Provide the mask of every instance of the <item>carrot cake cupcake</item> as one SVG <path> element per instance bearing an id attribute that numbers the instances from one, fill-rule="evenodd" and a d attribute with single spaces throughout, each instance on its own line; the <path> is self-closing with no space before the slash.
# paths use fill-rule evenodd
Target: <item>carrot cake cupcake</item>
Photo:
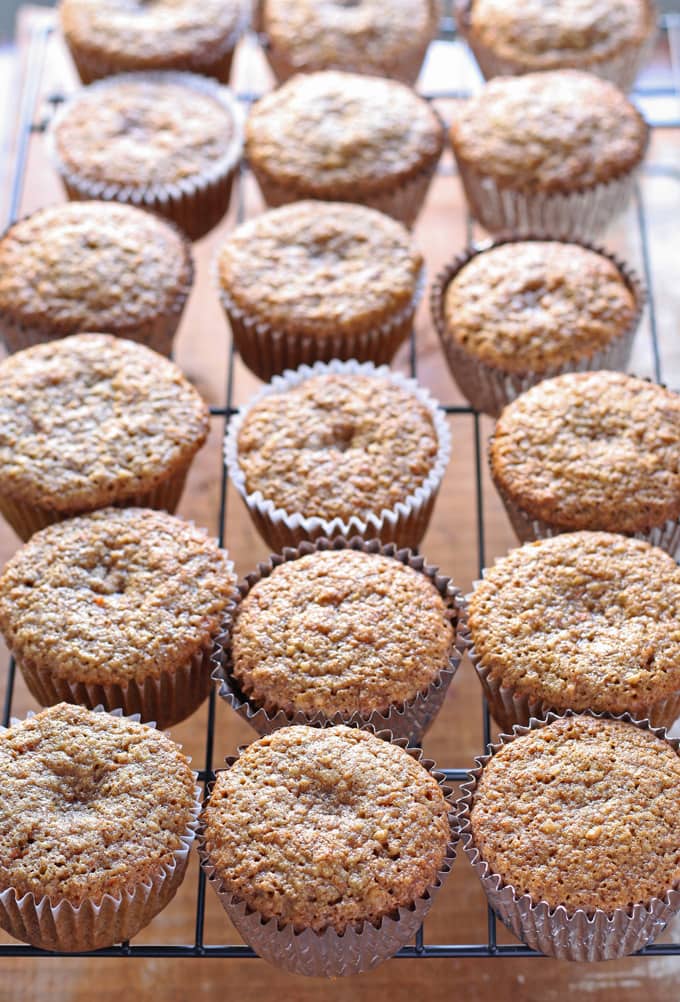
<path id="1" fill-rule="evenodd" d="M 646 293 L 636 275 L 607 252 L 584 244 L 507 238 L 491 245 L 469 248 L 441 272 L 432 288 L 432 315 L 452 374 L 462 393 L 476 409 L 496 416 L 509 401 L 542 379 L 565 371 L 626 367 Z"/>
<path id="2" fill-rule="evenodd" d="M 175 364 L 141 345 L 105 334 L 80 334 L 15 353 L 0 364 L 0 511 L 23 540 L 52 522 L 114 504 L 160 508 L 175 511 L 191 461 L 208 434 L 209 408 Z"/>
<path id="3" fill-rule="evenodd" d="M 0 812 L 0 926 L 16 938 L 42 949 L 67 952 L 86 951 L 107 947 L 131 938 L 169 903 L 183 880 L 199 809 L 195 776 L 179 747 L 160 731 L 129 719 L 62 703 L 0 731 L 0 766 L 4 780 Z"/>
<path id="4" fill-rule="evenodd" d="M 440 119 L 428 102 L 399 82 L 337 71 L 300 74 L 255 103 L 246 122 L 246 153 L 268 205 L 275 206 L 307 198 L 361 203 L 387 213 L 410 226 L 416 220 L 444 145 L 444 130 Z"/>
<path id="5" fill-rule="evenodd" d="M 85 331 L 100 330 L 140 342 L 167 356 L 171 354 L 172 344 L 193 279 L 193 264 L 189 242 L 175 227 L 153 215 L 130 206 L 94 201 L 63 204 L 40 210 L 11 226 L 0 240 L 0 332 L 10 353 L 42 342 Z"/>
<path id="6" fill-rule="evenodd" d="M 414 314 L 424 282 L 423 260 L 406 229 L 395 220 L 367 207 L 349 204 L 306 201 L 265 212 L 240 226 L 221 246 L 216 261 L 220 297 L 228 317 L 236 345 L 245 364 L 263 380 L 304 363 L 355 358 L 360 361 L 389 362 L 412 330 Z"/>
<path id="7" fill-rule="evenodd" d="M 264 958 L 297 973 L 330 976 L 359 973 L 395 953 L 415 932 L 453 858 L 448 800 L 434 775 L 418 761 L 420 755 L 362 730 L 344 727 L 320 728 L 293 725 L 251 743 L 226 770 L 219 772 L 202 819 L 201 846 L 204 867 L 227 912 L 244 939 Z"/>
<path id="8" fill-rule="evenodd" d="M 188 73 L 156 72 L 123 74 L 86 86 L 68 99 L 57 114 L 49 131 L 53 158 L 70 200 L 101 198 L 138 205 L 174 221 L 192 240 L 201 237 L 219 223 L 228 209 L 233 175 L 240 160 L 242 145 L 240 111 L 230 91 L 203 77 Z"/>
<path id="9" fill-rule="evenodd" d="M 582 70 L 558 70 L 495 79 L 486 84 L 480 93 L 462 104 L 451 126 L 451 139 L 465 193 L 473 216 L 488 230 L 588 239 L 603 229 L 626 205 L 632 193 L 636 170 L 644 159 L 649 129 L 641 114 L 614 85 Z"/>
<path id="10" fill-rule="evenodd" d="M 677 741 L 670 741 L 644 723 L 571 715 L 531 722 L 531 730 L 503 736 L 472 773 L 459 813 L 465 847 L 491 904 L 513 933 L 534 949 L 563 959 L 596 961 L 625 956 L 639 950 L 661 932 L 669 918 L 680 908 L 680 760 Z"/>

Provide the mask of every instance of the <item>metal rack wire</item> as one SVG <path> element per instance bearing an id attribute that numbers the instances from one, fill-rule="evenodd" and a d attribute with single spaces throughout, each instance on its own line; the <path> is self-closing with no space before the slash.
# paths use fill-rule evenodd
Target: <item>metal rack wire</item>
<path id="1" fill-rule="evenodd" d="M 16 149 L 9 189 L 8 222 L 14 221 L 19 213 L 32 134 L 45 130 L 46 120 L 37 118 L 38 104 L 51 27 L 37 29 L 32 35 L 28 46 L 24 84 L 18 114 Z M 196 913 L 193 943 L 182 945 L 159 944 L 141 945 L 126 943 L 89 954 L 68 954 L 63 956 L 186 958 L 190 957 L 255 958 L 256 954 L 245 945 L 215 945 L 204 942 L 206 880 L 200 870 L 196 888 Z M 510 945 L 497 943 L 496 915 L 488 908 L 487 941 L 479 943 L 428 944 L 421 926 L 413 944 L 400 949 L 397 958 L 424 959 L 479 957 L 491 958 L 538 957 L 542 956 L 520 943 Z M 680 88 L 675 60 L 680 58 L 680 15 L 666 15 L 659 24 L 667 40 L 673 83 L 639 88 L 632 94 L 636 100 L 669 99 L 675 103 L 671 113 L 658 117 L 646 113 L 652 129 L 680 129 Z M 648 312 L 654 378 L 660 383 L 663 375 L 647 220 L 642 192 L 638 184 L 635 193 L 635 211 L 645 280 L 649 291 Z M 466 405 L 443 405 L 443 410 L 453 419 L 461 417 L 471 418 L 473 422 L 475 502 L 477 541 L 477 561 L 479 574 L 486 563 L 480 415 Z M 205 786 L 214 777 L 215 693 L 214 687 L 209 697 L 203 768 L 199 772 L 199 781 Z M 219 422 L 224 432 L 236 410 L 233 406 L 235 355 L 233 344 L 229 353 L 224 406 L 211 407 L 212 420 Z M 58 955 L 16 943 L 0 945 L 0 957 L 53 957 Z M 218 533 L 223 546 L 227 515 L 227 469 L 221 465 Z M 10 659 L 3 702 L 2 723 L 7 726 L 11 717 L 16 664 Z M 238 223 L 245 218 L 244 184 L 248 168 L 242 164 L 234 189 Z M 680 956 L 679 943 L 653 944 L 639 953 L 645 956 Z M 648 164 L 643 171 L 652 177 L 662 174 L 680 183 L 680 170 L 672 166 Z M 440 39 L 455 39 L 455 27 L 449 4 L 441 25 Z M 431 100 L 457 99 L 467 96 L 459 91 L 438 91 L 423 95 Z M 467 777 L 466 768 L 443 768 L 448 780 L 459 783 Z M 486 701 L 482 700 L 484 746 L 490 741 L 490 719 Z M 416 336 L 411 333 L 409 365 L 413 377 L 417 376 Z M 52 94 L 46 100 L 55 107 L 62 99 L 61 94 Z M 255 98 L 253 94 L 238 94 L 246 105 Z M 470 240 L 473 235 L 472 219 L 467 219 L 467 235 Z"/>

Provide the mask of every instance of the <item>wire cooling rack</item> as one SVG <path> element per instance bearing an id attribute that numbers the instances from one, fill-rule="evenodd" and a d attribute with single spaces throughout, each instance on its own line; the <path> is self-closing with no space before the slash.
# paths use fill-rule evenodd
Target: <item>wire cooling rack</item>
<path id="1" fill-rule="evenodd" d="M 51 26 L 35 29 L 28 45 L 24 83 L 18 114 L 15 157 L 10 176 L 8 222 L 14 222 L 19 213 L 31 140 L 34 133 L 44 131 L 47 123 L 38 117 L 38 104 Z M 204 942 L 206 881 L 200 870 L 197 881 L 194 942 L 186 945 L 163 944 L 137 945 L 127 943 L 86 954 L 56 954 L 19 944 L 0 944 L 0 957 L 80 956 L 180 958 L 184 957 L 257 958 L 253 950 L 243 945 L 212 945 Z M 680 130 L 680 14 L 667 14 L 659 22 L 669 66 L 660 85 L 642 86 L 633 91 L 633 98 L 642 105 L 652 130 L 667 129 Z M 396 958 L 419 959 L 481 957 L 489 958 L 538 957 L 542 956 L 520 943 L 510 945 L 497 943 L 496 915 L 488 908 L 487 941 L 478 943 L 433 944 L 425 942 L 424 927 L 420 928 L 413 944 L 401 948 Z M 641 188 L 635 188 L 635 210 L 644 276 L 649 293 L 648 308 L 651 353 L 654 379 L 661 383 L 663 374 L 645 206 Z M 462 416 L 473 419 L 475 498 L 478 572 L 486 565 L 480 415 L 466 405 L 443 405 L 443 410 L 453 419 Z M 199 772 L 199 780 L 204 786 L 214 778 L 215 692 L 214 686 L 209 697 L 203 768 Z M 233 405 L 235 351 L 232 344 L 229 353 L 224 406 L 210 407 L 212 419 L 220 423 L 224 432 L 236 410 Z M 224 543 L 227 513 L 227 474 L 223 464 L 220 471 L 219 517 L 218 530 L 220 545 Z M 15 673 L 15 663 L 10 659 L 3 703 L 2 723 L 7 727 L 12 713 Z M 680 166 L 650 163 L 644 165 L 643 173 L 648 176 L 665 176 L 680 184 Z M 248 168 L 244 163 L 234 184 L 238 223 L 245 218 L 244 186 Z M 680 943 L 653 944 L 641 951 L 637 956 L 680 956 Z M 441 25 L 439 39 L 451 42 L 457 37 L 449 0 Z M 423 94 L 429 100 L 461 99 L 469 95 L 459 90 L 438 90 Z M 466 780 L 467 768 L 442 768 L 448 780 L 457 783 Z M 486 701 L 482 699 L 484 746 L 490 741 L 490 719 Z M 416 341 L 411 333 L 409 364 L 412 377 L 417 377 Z M 255 94 L 241 93 L 236 96 L 247 106 L 256 98 Z M 47 96 L 47 102 L 55 107 L 64 99 L 60 93 Z M 467 218 L 468 243 L 473 237 L 473 220 Z"/>

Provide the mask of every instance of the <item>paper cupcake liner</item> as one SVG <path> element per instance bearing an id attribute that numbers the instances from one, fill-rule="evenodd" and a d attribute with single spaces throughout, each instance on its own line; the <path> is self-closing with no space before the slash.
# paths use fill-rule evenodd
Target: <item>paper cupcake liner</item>
<path id="1" fill-rule="evenodd" d="M 48 896 L 36 897 L 31 891 L 19 897 L 12 886 L 0 893 L 0 927 L 12 936 L 37 948 L 67 953 L 89 951 L 107 947 L 132 938 L 171 902 L 184 877 L 192 844 L 195 838 L 201 806 L 200 791 L 197 786 L 192 820 L 181 838 L 182 847 L 174 852 L 174 861 L 161 867 L 147 882 L 141 882 L 117 895 L 105 893 L 99 901 L 89 897 L 76 907 L 64 898 L 54 903 Z M 100 706 L 94 712 L 106 712 Z M 122 716 L 121 710 L 112 715 Z"/>
<path id="2" fill-rule="evenodd" d="M 621 908 L 608 912 L 598 908 L 590 914 L 581 908 L 569 912 L 563 905 L 552 910 L 546 901 L 536 901 L 528 894 L 519 894 L 513 885 L 505 883 L 500 875 L 493 873 L 475 846 L 470 821 L 470 812 L 478 782 L 488 761 L 502 746 L 529 732 L 564 716 L 576 716 L 571 710 L 560 715 L 550 712 L 544 720 L 532 719 L 528 726 L 516 726 L 511 734 L 501 735 L 498 743 L 489 745 L 488 753 L 476 758 L 477 767 L 469 771 L 469 780 L 461 787 L 464 795 L 458 802 L 458 817 L 463 848 L 480 880 L 493 910 L 516 937 L 533 949 L 550 956 L 573 961 L 602 961 L 627 956 L 644 947 L 660 934 L 669 920 L 680 908 L 680 888 L 669 888 L 663 898 L 652 898 L 644 904 L 635 904 L 631 911 Z M 676 749 L 680 748 L 680 740 L 667 738 L 664 728 L 652 728 L 648 721 L 636 721 L 628 714 L 617 715 L 588 713 L 594 717 L 627 721 L 664 739 Z"/>
<path id="3" fill-rule="evenodd" d="M 64 103 L 53 119 L 47 136 L 50 155 L 54 166 L 61 178 L 70 200 L 98 199 L 106 201 L 116 201 L 146 209 L 174 222 L 191 240 L 197 240 L 216 226 L 228 210 L 233 179 L 242 155 L 242 114 L 237 102 L 229 90 L 210 79 L 196 74 L 158 71 L 124 74 L 101 80 L 89 85 L 88 90 L 115 87 L 127 80 L 178 84 L 215 99 L 230 113 L 234 127 L 234 135 L 223 155 L 214 161 L 210 168 L 198 176 L 186 177 L 173 184 L 150 184 L 126 185 L 104 181 L 93 181 L 69 168 L 59 155 L 55 136 L 61 123 L 68 113 L 72 103 L 78 100 L 78 93 Z"/>
<path id="4" fill-rule="evenodd" d="M 424 38 L 416 45 L 412 45 L 396 59 L 390 62 L 384 62 L 381 66 L 368 67 L 361 59 L 361 53 L 357 53 L 357 61 L 342 65 L 332 60 L 322 65 L 323 61 L 313 60 L 296 64 L 291 61 L 285 48 L 275 43 L 266 33 L 263 40 L 263 46 L 266 57 L 278 85 L 283 83 L 296 74 L 331 69 L 340 69 L 345 72 L 371 75 L 393 79 L 412 87 L 416 85 L 430 42 L 430 37 Z"/>
<path id="5" fill-rule="evenodd" d="M 342 320 L 331 336 L 310 334 L 290 329 L 277 329 L 259 318 L 249 315 L 237 305 L 227 290 L 217 281 L 218 294 L 230 325 L 234 343 L 244 364 L 264 382 L 288 369 L 295 369 L 304 364 L 311 365 L 318 361 L 330 362 L 334 359 L 344 360 L 371 361 L 377 365 L 390 363 L 398 349 L 411 334 L 416 310 L 425 289 L 425 268 L 422 267 L 411 301 L 408 306 L 391 316 L 381 324 L 367 330 L 350 330 L 351 316 L 345 319 L 346 329 L 341 329 Z"/>
<path id="6" fill-rule="evenodd" d="M 646 289 L 639 277 L 626 263 L 600 246 L 584 241 L 571 241 L 612 261 L 635 300 L 636 310 L 628 328 L 611 339 L 609 343 L 589 355 L 560 364 L 554 364 L 540 371 L 509 372 L 484 361 L 455 340 L 450 332 L 444 309 L 446 292 L 451 282 L 473 258 L 497 246 L 515 242 L 519 239 L 513 234 L 507 234 L 494 241 L 467 248 L 439 273 L 432 286 L 430 301 L 432 318 L 451 373 L 460 391 L 474 409 L 496 417 L 506 405 L 541 380 L 569 372 L 593 371 L 603 369 L 626 370 L 635 336 L 647 297 Z M 533 234 L 520 239 L 530 241 L 545 239 Z"/>
<path id="7" fill-rule="evenodd" d="M 451 681 L 461 661 L 465 646 L 458 632 L 460 593 L 448 577 L 440 575 L 437 568 L 426 563 L 423 557 L 414 555 L 408 550 L 398 550 L 394 544 L 383 545 L 377 540 L 365 541 L 357 537 L 348 541 L 340 537 L 330 541 L 322 538 L 315 543 L 305 542 L 295 549 L 285 549 L 281 555 L 273 555 L 241 582 L 239 599 L 228 609 L 224 632 L 216 639 L 213 678 L 219 685 L 218 694 L 248 723 L 262 736 L 283 727 L 298 724 L 325 726 L 329 724 L 347 724 L 377 730 L 389 729 L 394 737 L 405 737 L 419 742 L 440 709 Z M 329 715 L 322 711 L 286 713 L 282 708 L 275 712 L 268 710 L 246 694 L 232 674 L 233 668 L 230 651 L 233 616 L 239 604 L 259 581 L 270 576 L 275 567 L 318 551 L 348 549 L 390 557 L 426 576 L 433 584 L 446 603 L 456 634 L 448 659 L 429 686 L 411 699 L 393 704 L 384 710 L 376 710 L 368 714 L 356 712 L 350 714 L 339 712 Z"/>
<path id="8" fill-rule="evenodd" d="M 313 367 L 303 366 L 275 377 L 252 398 L 230 422 L 225 442 L 225 461 L 231 481 L 242 498 L 259 533 L 274 552 L 281 552 L 286 547 L 297 547 L 302 541 L 343 536 L 348 539 L 354 536 L 396 543 L 400 547 L 417 548 L 426 531 L 441 482 L 450 457 L 450 433 L 444 413 L 429 392 L 415 381 L 383 366 L 377 367 L 370 362 L 360 363 L 353 360 L 343 362 L 336 360 L 329 363 L 316 363 Z M 329 521 L 316 516 L 306 517 L 299 513 L 290 513 L 276 506 L 274 500 L 264 498 L 260 490 L 248 494 L 245 477 L 238 462 L 238 438 L 245 418 L 254 405 L 267 395 L 286 391 L 314 376 L 328 373 L 355 374 L 385 380 L 412 394 L 431 414 L 439 446 L 433 465 L 425 481 L 392 509 L 369 514 L 365 520 L 353 515 L 346 521 L 337 517 Z"/>
<path id="9" fill-rule="evenodd" d="M 454 812 L 449 814 L 451 837 L 444 862 L 433 884 L 409 906 L 397 909 L 394 914 L 385 916 L 376 925 L 366 920 L 350 926 L 340 935 L 331 927 L 320 933 L 311 929 L 295 932 L 292 924 L 275 918 L 266 919 L 226 889 L 211 863 L 206 849 L 203 824 L 198 829 L 198 848 L 202 867 L 221 904 L 243 939 L 263 959 L 292 973 L 316 977 L 349 976 L 367 971 L 392 956 L 417 933 L 455 859 L 455 845 L 457 838 Z M 421 749 L 408 747 L 405 739 L 397 739 L 388 731 L 380 731 L 377 736 L 401 746 L 438 781 L 448 803 L 452 804 L 453 790 L 447 786 L 444 775 L 438 772 L 432 760 L 423 758 Z M 228 769 L 237 760 L 237 756 L 226 760 Z"/>

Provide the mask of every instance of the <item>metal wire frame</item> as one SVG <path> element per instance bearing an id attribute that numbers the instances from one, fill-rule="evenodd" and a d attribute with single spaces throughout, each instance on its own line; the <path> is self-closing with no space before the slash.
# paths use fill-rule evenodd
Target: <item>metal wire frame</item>
<path id="1" fill-rule="evenodd" d="M 258 957 L 249 946 L 228 944 L 207 944 L 204 939 L 206 879 L 200 868 L 197 882 L 194 942 L 186 945 L 132 945 L 128 942 L 90 953 L 57 954 L 16 943 L 0 945 L 0 957 L 32 957 L 79 956 L 169 958 L 205 957 L 243 959 Z M 19 110 L 16 152 L 10 186 L 8 221 L 13 222 L 19 214 L 32 133 L 45 131 L 46 121 L 35 119 L 51 27 L 34 31 L 29 43 L 24 84 Z M 497 943 L 496 916 L 487 905 L 487 942 L 481 943 L 426 944 L 422 925 L 413 944 L 402 948 L 395 959 L 490 958 L 538 958 L 543 956 L 520 943 L 510 945 Z M 657 382 L 662 382 L 662 368 L 647 221 L 642 192 L 639 185 L 635 188 L 635 208 L 644 276 L 649 293 L 648 310 L 654 377 Z M 472 418 L 473 425 L 478 573 L 486 563 L 480 414 L 467 405 L 442 405 L 442 409 L 453 419 L 461 417 Z M 209 695 L 203 770 L 199 770 L 199 779 L 205 789 L 214 776 L 215 688 Z M 232 342 L 229 353 L 224 406 L 210 407 L 211 418 L 221 422 L 225 434 L 231 417 L 238 411 L 233 406 L 235 351 Z M 680 51 L 680 16 L 669 15 L 661 20 L 660 27 L 668 36 L 671 64 L 675 63 L 675 53 Z M 224 544 L 228 502 L 226 466 L 222 463 L 220 473 L 220 493 L 218 531 L 220 545 Z M 9 663 L 3 703 L 2 722 L 6 727 L 11 719 L 15 674 L 14 658 Z M 674 86 L 640 88 L 633 93 L 642 98 L 667 97 L 680 99 L 680 86 L 676 77 Z M 242 163 L 235 188 L 237 223 L 245 219 L 244 183 L 248 168 Z M 651 944 L 636 956 L 680 956 L 680 943 Z M 446 40 L 455 39 L 455 26 L 448 2 L 439 38 Z M 680 182 L 680 172 L 672 167 L 649 165 L 643 169 L 648 176 L 662 174 Z M 483 746 L 490 742 L 491 722 L 486 700 L 482 697 Z M 668 128 L 680 129 L 680 112 L 677 117 L 648 120 L 653 129 Z M 431 100 L 466 98 L 466 92 L 448 90 L 424 95 Z M 467 778 L 467 768 L 442 768 L 449 781 L 459 783 Z M 412 331 L 410 342 L 409 366 L 412 377 L 417 378 L 417 356 L 415 335 Z M 467 242 L 473 241 L 473 220 L 467 217 Z M 247 105 L 258 95 L 243 93 L 236 96 Z M 55 107 L 63 98 L 59 93 L 46 99 Z"/>

